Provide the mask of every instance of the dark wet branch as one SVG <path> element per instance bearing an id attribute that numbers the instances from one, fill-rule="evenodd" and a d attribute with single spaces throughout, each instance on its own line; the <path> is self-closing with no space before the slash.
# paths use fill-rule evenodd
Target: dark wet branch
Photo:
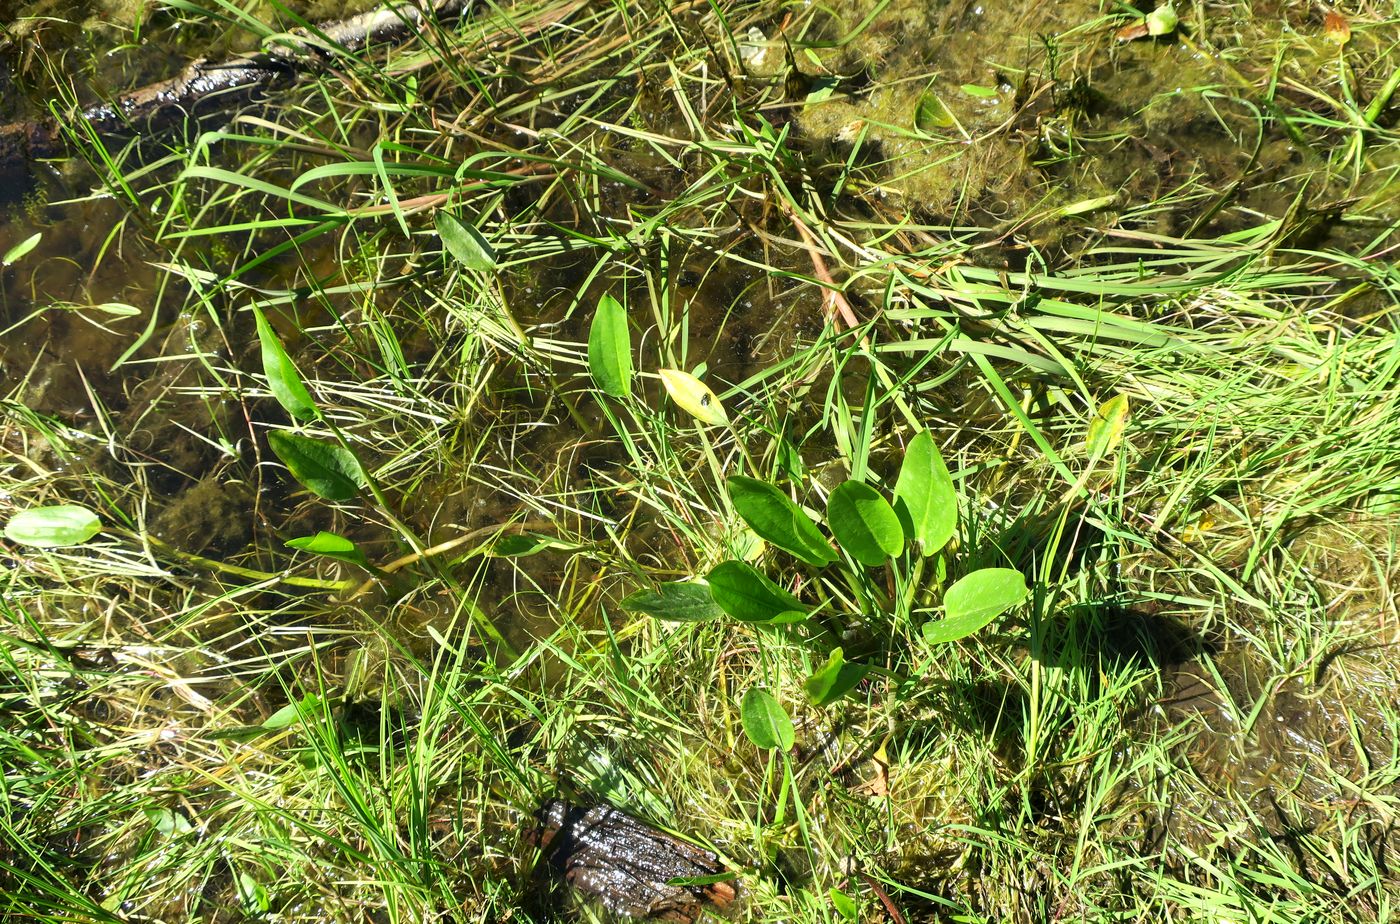
<path id="1" fill-rule="evenodd" d="M 262 52 L 221 62 L 195 61 L 176 77 L 130 91 L 107 103 L 94 104 L 76 113 L 71 124 L 86 124 L 99 138 L 127 137 L 218 112 L 293 79 L 298 73 L 317 72 L 329 66 L 337 56 L 358 51 L 370 45 L 398 41 L 420 31 L 431 14 L 443 20 L 461 15 L 471 0 L 437 0 L 429 6 L 396 5 L 304 29 L 295 29 L 274 38 Z M 34 159 L 61 155 L 65 150 L 63 129 L 54 121 L 0 124 L 0 170 L 23 168 Z"/>

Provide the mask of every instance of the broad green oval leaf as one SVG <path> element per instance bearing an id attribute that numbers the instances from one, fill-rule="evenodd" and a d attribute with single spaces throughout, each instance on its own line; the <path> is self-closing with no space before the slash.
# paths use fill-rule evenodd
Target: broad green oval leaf
<path id="1" fill-rule="evenodd" d="M 627 316 L 625 308 L 612 295 L 603 295 L 590 327 L 588 347 L 588 359 L 590 372 L 597 386 L 605 393 L 618 399 L 629 395 L 633 369 Z"/>
<path id="2" fill-rule="evenodd" d="M 57 505 L 19 511 L 5 525 L 4 534 L 7 539 L 20 545 L 43 548 L 63 547 L 80 545 L 92 539 L 101 529 L 101 522 L 95 513 L 83 507 L 75 505 Z"/>
<path id="3" fill-rule="evenodd" d="M 284 544 L 290 548 L 304 551 L 367 568 L 370 567 L 366 557 L 353 541 L 334 533 L 320 531 L 314 535 L 290 539 Z"/>
<path id="4" fill-rule="evenodd" d="M 460 220 L 449 212 L 439 210 L 436 215 L 436 227 L 445 248 L 452 257 L 468 269 L 480 272 L 491 272 L 497 267 L 495 252 L 482 234 L 473 226 Z"/>
<path id="5" fill-rule="evenodd" d="M 902 551 L 904 544 L 904 533 L 898 517 L 887 501 L 875 490 L 862 482 L 850 480 L 836 488 L 829 499 L 827 512 L 828 524 L 840 545 L 862 564 L 869 566 L 879 566 Z"/>
<path id="6" fill-rule="evenodd" d="M 807 608 L 791 594 L 745 563 L 730 559 L 718 565 L 707 574 L 709 590 L 713 600 L 722 610 L 733 618 L 748 622 L 795 621 L 789 614 L 800 613 L 805 615 Z"/>
<path id="7" fill-rule="evenodd" d="M 621 607 L 628 612 L 640 613 L 664 620 L 687 622 L 705 621 L 722 615 L 723 611 L 713 599 L 708 586 L 694 582 L 668 582 L 660 585 L 656 588 L 634 592 L 621 601 Z"/>
<path id="8" fill-rule="evenodd" d="M 999 615 L 1022 603 L 1030 593 L 1024 577 L 1018 570 L 1006 568 L 987 568 L 970 573 L 953 584 L 944 596 L 945 619 L 928 622 L 923 627 L 924 638 L 931 643 L 942 643 L 960 639 L 978 631 Z"/>
<path id="9" fill-rule="evenodd" d="M 816 525 L 786 494 L 773 485 L 748 477 L 736 475 L 728 478 L 726 482 L 729 495 L 736 510 L 744 520 L 760 537 L 792 554 L 809 565 L 821 567 L 836 560 L 837 555 Z"/>
<path id="10" fill-rule="evenodd" d="M 0 258 L 0 265 L 7 266 L 14 264 L 36 248 L 42 237 L 42 233 L 35 233 L 12 247 Z"/>
<path id="11" fill-rule="evenodd" d="M 344 501 L 353 498 L 367 483 L 365 472 L 353 454 L 340 445 L 318 440 L 299 434 L 273 430 L 269 435 L 269 443 L 274 452 L 290 471 L 295 479 L 318 496 L 333 501 Z"/>
<path id="12" fill-rule="evenodd" d="M 833 907 L 843 920 L 854 922 L 859 921 L 859 911 L 856 901 L 849 895 L 835 888 L 830 888 L 828 894 Z"/>
<path id="13" fill-rule="evenodd" d="M 1149 35 L 1155 37 L 1165 36 L 1175 31 L 1179 24 L 1179 17 L 1171 3 L 1168 3 L 1155 9 L 1146 16 L 1146 23 Z"/>
<path id="14" fill-rule="evenodd" d="M 1086 451 L 1091 459 L 1100 459 L 1112 453 L 1120 444 L 1130 416 L 1130 408 L 1127 395 L 1120 393 L 1099 405 L 1088 427 L 1085 443 Z"/>
<path id="15" fill-rule="evenodd" d="M 943 548 L 956 532 L 958 512 L 957 496 L 951 476 L 931 434 L 926 430 L 916 435 L 908 444 L 894 491 L 894 507 L 909 539 L 920 542 L 924 556 L 933 555 Z"/>
<path id="16" fill-rule="evenodd" d="M 272 393 L 278 402 L 292 418 L 309 422 L 317 416 L 317 408 L 299 373 L 264 314 L 257 306 L 252 306 L 260 344 L 263 367 Z"/>
<path id="17" fill-rule="evenodd" d="M 811 675 L 804 683 L 804 689 L 812 703 L 817 706 L 825 706 L 837 701 L 853 689 L 866 676 L 867 670 L 864 666 L 847 663 L 844 659 L 842 647 L 834 649 L 825 664 Z"/>
<path id="18" fill-rule="evenodd" d="M 662 368 L 657 371 L 669 395 L 676 404 L 700 422 L 716 426 L 726 426 L 729 421 L 719 399 L 710 388 L 692 375 L 677 369 Z"/>
<path id="19" fill-rule="evenodd" d="M 759 749 L 770 750 L 776 748 L 786 751 L 791 749 L 795 741 L 794 729 L 790 718 L 780 703 L 768 692 L 762 688 L 752 687 L 745 694 L 741 703 L 741 721 L 746 735 Z"/>

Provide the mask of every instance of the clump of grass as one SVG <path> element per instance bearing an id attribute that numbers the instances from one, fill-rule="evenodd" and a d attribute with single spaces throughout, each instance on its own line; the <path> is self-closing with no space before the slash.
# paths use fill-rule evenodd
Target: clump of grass
<path id="1" fill-rule="evenodd" d="M 1002 66 L 1048 110 L 1036 128 L 1063 153 L 1036 169 L 1091 178 L 1073 191 L 978 207 L 970 185 L 913 208 L 908 181 L 932 169 L 823 132 L 822 113 L 866 104 L 842 55 L 875 55 L 889 28 L 882 9 L 854 10 L 856 25 L 760 3 L 624 8 L 552 1 L 488 9 L 334 79 L 302 83 L 277 111 L 249 113 L 145 168 L 102 154 L 95 167 L 140 215 L 113 239 L 152 255 L 153 275 L 111 301 L 141 302 L 146 322 L 109 321 L 110 378 L 90 370 L 54 404 L 43 363 L 18 367 L 9 346 L 0 427 L 0 517 L 62 501 L 90 507 L 105 525 L 93 543 L 54 551 L 7 545 L 0 678 L 5 691 L 3 902 L 51 920 L 536 919 L 592 914 L 542 884 L 517 829 L 545 794 L 611 802 L 711 845 L 743 879 L 746 921 L 834 921 L 848 897 L 864 918 L 1026 920 L 1120 916 L 1296 920 L 1384 916 L 1395 883 L 1384 865 L 1397 727 L 1387 698 L 1396 428 L 1391 227 L 1380 160 L 1391 134 L 1293 109 L 1277 35 L 1249 62 L 1202 58 L 1221 73 L 1189 103 L 1260 134 L 1215 140 L 1252 168 L 1277 136 L 1298 132 L 1359 198 L 1342 216 L 1301 181 L 1277 210 L 1244 185 L 1195 169 L 1126 190 L 1110 212 L 1065 208 L 1102 192 L 1122 131 L 1097 127 L 1080 78 L 1112 84 L 1128 72 L 1098 61 L 1112 22 L 1059 23 L 1053 41 Z M 933 646 L 907 611 L 879 604 L 899 570 L 819 569 L 756 541 L 725 485 L 733 473 L 762 479 L 814 512 L 850 477 L 891 493 L 908 441 L 927 428 L 962 497 L 946 569 L 1013 565 L 1031 580 L 1032 599 L 965 639 Z M 636 590 L 702 577 L 724 559 L 744 560 L 821 610 L 812 629 L 653 619 L 622 604 Z M 356 459 L 364 475 L 342 498 L 303 489 L 270 435 L 295 434 Z M 625 306 L 630 385 L 604 395 L 590 366 L 590 329 L 604 294 Z M 792 721 L 793 748 L 760 749 L 745 731 L 742 703 L 751 688 L 768 690 Z M 802 686 L 839 640 L 866 678 L 835 705 L 815 706 Z M 660 369 L 695 373 L 727 412 L 728 426 L 697 427 L 662 386 Z M 252 309 L 264 312 L 316 411 L 300 415 L 272 374 Z M 968 175 L 985 151 L 940 147 L 893 117 L 876 128 Z M 38 307 L 28 323 L 64 345 L 95 311 Z M 1116 394 L 1132 412 L 1110 451 L 1090 433 Z M 325 530 L 356 552 L 321 556 L 285 545 Z M 800 99 L 801 76 L 834 77 L 844 103 Z M 885 87 L 876 68 L 869 106 L 913 93 L 914 82 Z M 175 508 L 210 514 L 173 530 Z M 213 493 L 246 501 L 216 517 Z M 1183 31 L 1219 52 L 1219 31 Z M 1009 127 L 979 144 L 1024 143 Z M 1250 76 L 1272 66 L 1273 98 Z M 1115 54 L 1172 55 L 1164 44 Z"/>

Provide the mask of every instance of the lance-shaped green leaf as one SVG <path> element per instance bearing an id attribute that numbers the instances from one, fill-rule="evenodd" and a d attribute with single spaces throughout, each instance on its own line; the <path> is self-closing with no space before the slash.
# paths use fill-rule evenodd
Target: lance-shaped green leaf
<path id="1" fill-rule="evenodd" d="M 804 688 L 811 702 L 817 706 L 825 706 L 837 701 L 853 689 L 866 676 L 867 670 L 863 666 L 845 662 L 842 648 L 838 647 L 832 651 L 827 661 L 804 682 Z"/>
<path id="2" fill-rule="evenodd" d="M 728 492 L 735 509 L 757 535 L 811 565 L 821 567 L 836 560 L 836 554 L 816 525 L 788 496 L 776 487 L 765 482 L 735 474 L 727 479 Z"/>
<path id="3" fill-rule="evenodd" d="M 904 543 L 903 529 L 897 516 L 887 501 L 875 490 L 862 482 L 849 480 L 834 490 L 828 502 L 828 524 L 840 545 L 858 561 L 868 566 L 879 566 L 902 551 Z"/>
<path id="4" fill-rule="evenodd" d="M 951 476 L 930 433 L 925 430 L 916 435 L 908 444 L 894 491 L 894 508 L 909 539 L 919 541 L 924 555 L 933 555 L 945 546 L 955 533 L 958 513 L 956 493 Z"/>
<path id="5" fill-rule="evenodd" d="M 13 515 L 4 527 L 4 534 L 7 539 L 18 544 L 33 547 L 50 548 L 80 545 L 92 539 L 101 529 L 101 523 L 96 514 L 86 508 L 75 505 L 56 505 L 24 510 Z"/>
<path id="6" fill-rule="evenodd" d="M 1023 602 L 1030 593 L 1024 577 L 1018 570 L 1006 568 L 987 568 L 970 573 L 953 584 L 944 596 L 945 619 L 927 622 L 922 629 L 925 639 L 931 643 L 942 643 L 959 639 L 975 633 L 998 616 Z"/>
<path id="7" fill-rule="evenodd" d="M 258 307 L 252 306 L 260 344 L 263 367 L 272 394 L 287 413 L 295 419 L 305 421 L 314 419 L 317 415 L 317 408 L 299 373 L 264 314 Z"/>
<path id="8" fill-rule="evenodd" d="M 808 610 L 799 600 L 750 566 L 737 560 L 730 560 L 717 565 L 707 576 L 710 593 L 715 603 L 731 617 L 747 622 L 796 621 L 794 614 L 805 614 Z"/>
<path id="9" fill-rule="evenodd" d="M 332 501 L 344 501 L 353 498 L 367 483 L 365 472 L 353 454 L 340 445 L 318 440 L 299 434 L 273 430 L 269 435 L 269 443 L 274 452 L 287 467 L 298 482 L 319 496 Z"/>
<path id="10" fill-rule="evenodd" d="M 285 545 L 290 548 L 309 552 L 325 557 L 370 569 L 371 567 L 365 555 L 352 540 L 337 534 L 324 531 L 320 531 L 312 536 L 295 538 L 287 541 Z"/>
<path id="11" fill-rule="evenodd" d="M 588 360 L 591 375 L 598 387 L 612 397 L 621 398 L 628 395 L 633 371 L 630 336 L 626 311 L 622 304 L 610 295 L 603 295 L 590 327 L 588 347 Z"/>
<path id="12" fill-rule="evenodd" d="M 439 210 L 436 215 L 436 228 L 447 252 L 457 261 L 468 269 L 480 272 L 488 272 L 494 270 L 497 265 L 496 256 L 493 249 L 480 232 L 473 226 L 462 221 L 448 212 Z"/>
<path id="13" fill-rule="evenodd" d="M 758 748 L 766 750 L 779 749 L 786 751 L 791 749 L 795 741 L 794 729 L 790 718 L 780 703 L 766 690 L 753 686 L 745 694 L 741 703 L 741 722 L 746 735 Z"/>
<path id="14" fill-rule="evenodd" d="M 716 426 L 724 426 L 728 424 L 728 418 L 718 398 L 711 389 L 693 375 L 677 369 L 661 368 L 658 373 L 668 394 L 675 403 L 692 416 L 703 423 Z"/>
<path id="15" fill-rule="evenodd" d="M 41 232 L 32 235 L 8 249 L 0 259 L 0 266 L 9 266 L 17 262 L 37 247 L 43 237 Z"/>
<path id="16" fill-rule="evenodd" d="M 620 602 L 625 611 L 645 614 L 660 619 L 687 622 L 705 621 L 722 615 L 723 611 L 714 600 L 707 585 L 694 582 L 667 582 L 655 588 L 634 592 Z"/>

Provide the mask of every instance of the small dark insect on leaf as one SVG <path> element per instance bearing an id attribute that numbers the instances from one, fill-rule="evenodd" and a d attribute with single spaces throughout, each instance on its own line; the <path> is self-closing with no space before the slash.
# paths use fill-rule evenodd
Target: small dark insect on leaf
<path id="1" fill-rule="evenodd" d="M 578 892 L 601 903 L 614 914 L 684 924 L 693 924 L 707 906 L 723 912 L 738 897 L 734 877 L 713 854 L 604 804 L 585 809 L 560 800 L 548 800 L 536 814 L 536 826 L 525 835 L 528 841 L 539 848 L 550 867 Z"/>

